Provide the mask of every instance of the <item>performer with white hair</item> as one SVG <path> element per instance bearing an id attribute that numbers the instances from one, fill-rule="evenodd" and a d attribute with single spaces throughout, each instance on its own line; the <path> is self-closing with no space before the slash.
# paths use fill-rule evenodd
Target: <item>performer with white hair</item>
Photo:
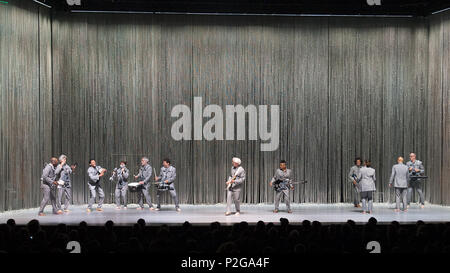
<path id="1" fill-rule="evenodd" d="M 231 207 L 233 200 L 235 205 L 236 211 L 235 215 L 239 216 L 240 212 L 240 195 L 242 186 L 245 180 L 245 171 L 241 164 L 241 160 L 235 156 L 232 161 L 231 175 L 226 183 L 227 185 L 227 209 L 225 215 L 227 216 L 231 214 Z"/>
<path id="2" fill-rule="evenodd" d="M 138 175 L 134 176 L 140 184 L 137 189 L 138 191 L 138 201 L 139 207 L 136 209 L 141 210 L 144 208 L 143 196 L 145 198 L 150 210 L 154 210 L 149 192 L 150 186 L 150 180 L 152 173 L 152 168 L 149 163 L 148 164 L 149 160 L 146 156 L 141 159 L 141 166 Z"/>
<path id="3" fill-rule="evenodd" d="M 70 167 L 67 163 L 67 156 L 62 154 L 59 158 L 59 164 L 56 168 L 55 173 L 59 177 L 57 189 L 57 199 L 58 213 L 62 212 L 62 202 L 63 196 L 65 197 L 64 208 L 64 212 L 69 212 L 68 208 L 70 203 L 72 194 L 71 187 L 71 175 L 77 166 L 77 163 L 72 164 Z"/>

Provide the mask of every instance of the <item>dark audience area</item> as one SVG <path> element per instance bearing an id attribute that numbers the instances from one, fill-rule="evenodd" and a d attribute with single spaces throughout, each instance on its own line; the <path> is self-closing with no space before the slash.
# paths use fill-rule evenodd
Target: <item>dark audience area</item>
<path id="1" fill-rule="evenodd" d="M 287 219 L 281 218 L 279 223 L 265 223 L 261 221 L 256 224 L 251 225 L 246 222 L 237 223 L 231 226 L 224 226 L 217 222 L 204 226 L 194 226 L 187 222 L 180 226 L 148 226 L 143 219 L 138 220 L 133 226 L 115 226 L 112 221 L 106 222 L 104 226 L 89 226 L 86 222 L 82 222 L 77 226 L 69 226 L 62 224 L 55 226 L 41 226 L 37 220 L 32 220 L 25 226 L 16 225 L 15 221 L 11 219 L 5 224 L 0 224 L 0 253 L 62 253 L 69 252 L 66 248 L 68 241 L 76 241 L 80 242 L 82 253 L 110 253 L 153 252 L 157 253 L 174 252 L 196 254 L 212 253 L 241 254 L 304 253 L 368 253 L 366 246 L 369 241 L 379 241 L 382 253 L 450 253 L 450 223 L 428 224 L 421 221 L 410 225 L 401 225 L 395 221 L 389 224 L 378 224 L 376 219 L 372 218 L 365 224 L 356 224 L 350 220 L 343 224 L 322 224 L 318 222 L 303 221 L 301 225 L 291 225 Z"/>

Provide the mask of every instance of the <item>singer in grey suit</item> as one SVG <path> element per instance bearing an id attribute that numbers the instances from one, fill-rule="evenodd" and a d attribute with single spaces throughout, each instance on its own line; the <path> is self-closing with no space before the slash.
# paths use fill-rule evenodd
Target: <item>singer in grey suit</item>
<path id="1" fill-rule="evenodd" d="M 243 184 L 245 180 L 245 171 L 241 165 L 241 160 L 238 158 L 233 158 L 232 162 L 233 166 L 231 169 L 231 175 L 228 179 L 227 184 L 231 186 L 227 189 L 227 206 L 225 215 L 231 215 L 231 206 L 234 201 L 236 211 L 235 215 L 240 215 L 240 199 L 241 189 Z"/>
<path id="2" fill-rule="evenodd" d="M 114 178 L 117 178 L 117 181 L 115 191 L 115 195 L 116 209 L 120 209 L 121 207 L 121 197 L 123 201 L 123 208 L 126 209 L 127 207 L 127 197 L 128 183 L 129 171 L 126 167 L 126 163 L 127 162 L 124 161 L 120 162 L 120 166 L 114 170 L 113 175 L 110 180 L 114 180 Z"/>
<path id="3" fill-rule="evenodd" d="M 409 176 L 409 171 L 407 166 L 402 162 L 404 161 L 402 157 L 399 157 L 397 161 L 398 163 L 392 167 L 392 173 L 390 179 L 389 185 L 390 187 L 394 186 L 395 190 L 396 198 L 396 211 L 400 211 L 400 203 L 403 202 L 403 211 L 407 212 L 407 192 Z"/>
<path id="4" fill-rule="evenodd" d="M 75 163 L 70 166 L 66 163 L 68 157 L 62 154 L 59 158 L 60 164 L 56 167 L 55 173 L 59 176 L 59 180 L 65 183 L 57 186 L 57 205 L 60 212 L 62 208 L 62 201 L 63 197 L 65 198 L 64 205 L 64 211 L 69 212 L 68 208 L 72 197 L 71 175 L 77 166 L 77 163 Z"/>
<path id="5" fill-rule="evenodd" d="M 58 159 L 54 157 L 51 158 L 51 162 L 44 167 L 41 178 L 41 189 L 43 194 L 43 198 L 40 205 L 39 212 L 38 211 L 39 216 L 44 216 L 44 209 L 50 200 L 52 206 L 53 214 L 57 214 L 56 196 L 55 191 L 57 183 L 56 178 L 55 170 L 58 163 Z"/>

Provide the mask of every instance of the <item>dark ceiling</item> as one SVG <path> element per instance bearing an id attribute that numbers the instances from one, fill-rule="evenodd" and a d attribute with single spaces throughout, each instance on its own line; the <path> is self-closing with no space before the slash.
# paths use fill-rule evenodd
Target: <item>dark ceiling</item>
<path id="1" fill-rule="evenodd" d="M 356 15 L 409 16 L 426 16 L 445 9 L 450 8 L 450 0 L 331 0 L 214 0 L 164 0 L 160 1 L 148 0 L 38 0 L 29 0 L 36 2 L 41 2 L 55 10 L 63 12 L 74 11 L 118 12 L 141 12 L 164 13 L 223 14 L 277 15 Z"/>

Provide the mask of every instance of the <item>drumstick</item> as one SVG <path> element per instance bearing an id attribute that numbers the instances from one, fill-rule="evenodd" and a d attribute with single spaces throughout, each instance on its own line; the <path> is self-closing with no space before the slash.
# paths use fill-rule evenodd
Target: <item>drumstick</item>
<path id="1" fill-rule="evenodd" d="M 155 181 L 157 181 L 156 169 L 154 167 L 153 169 L 154 171 Z"/>

